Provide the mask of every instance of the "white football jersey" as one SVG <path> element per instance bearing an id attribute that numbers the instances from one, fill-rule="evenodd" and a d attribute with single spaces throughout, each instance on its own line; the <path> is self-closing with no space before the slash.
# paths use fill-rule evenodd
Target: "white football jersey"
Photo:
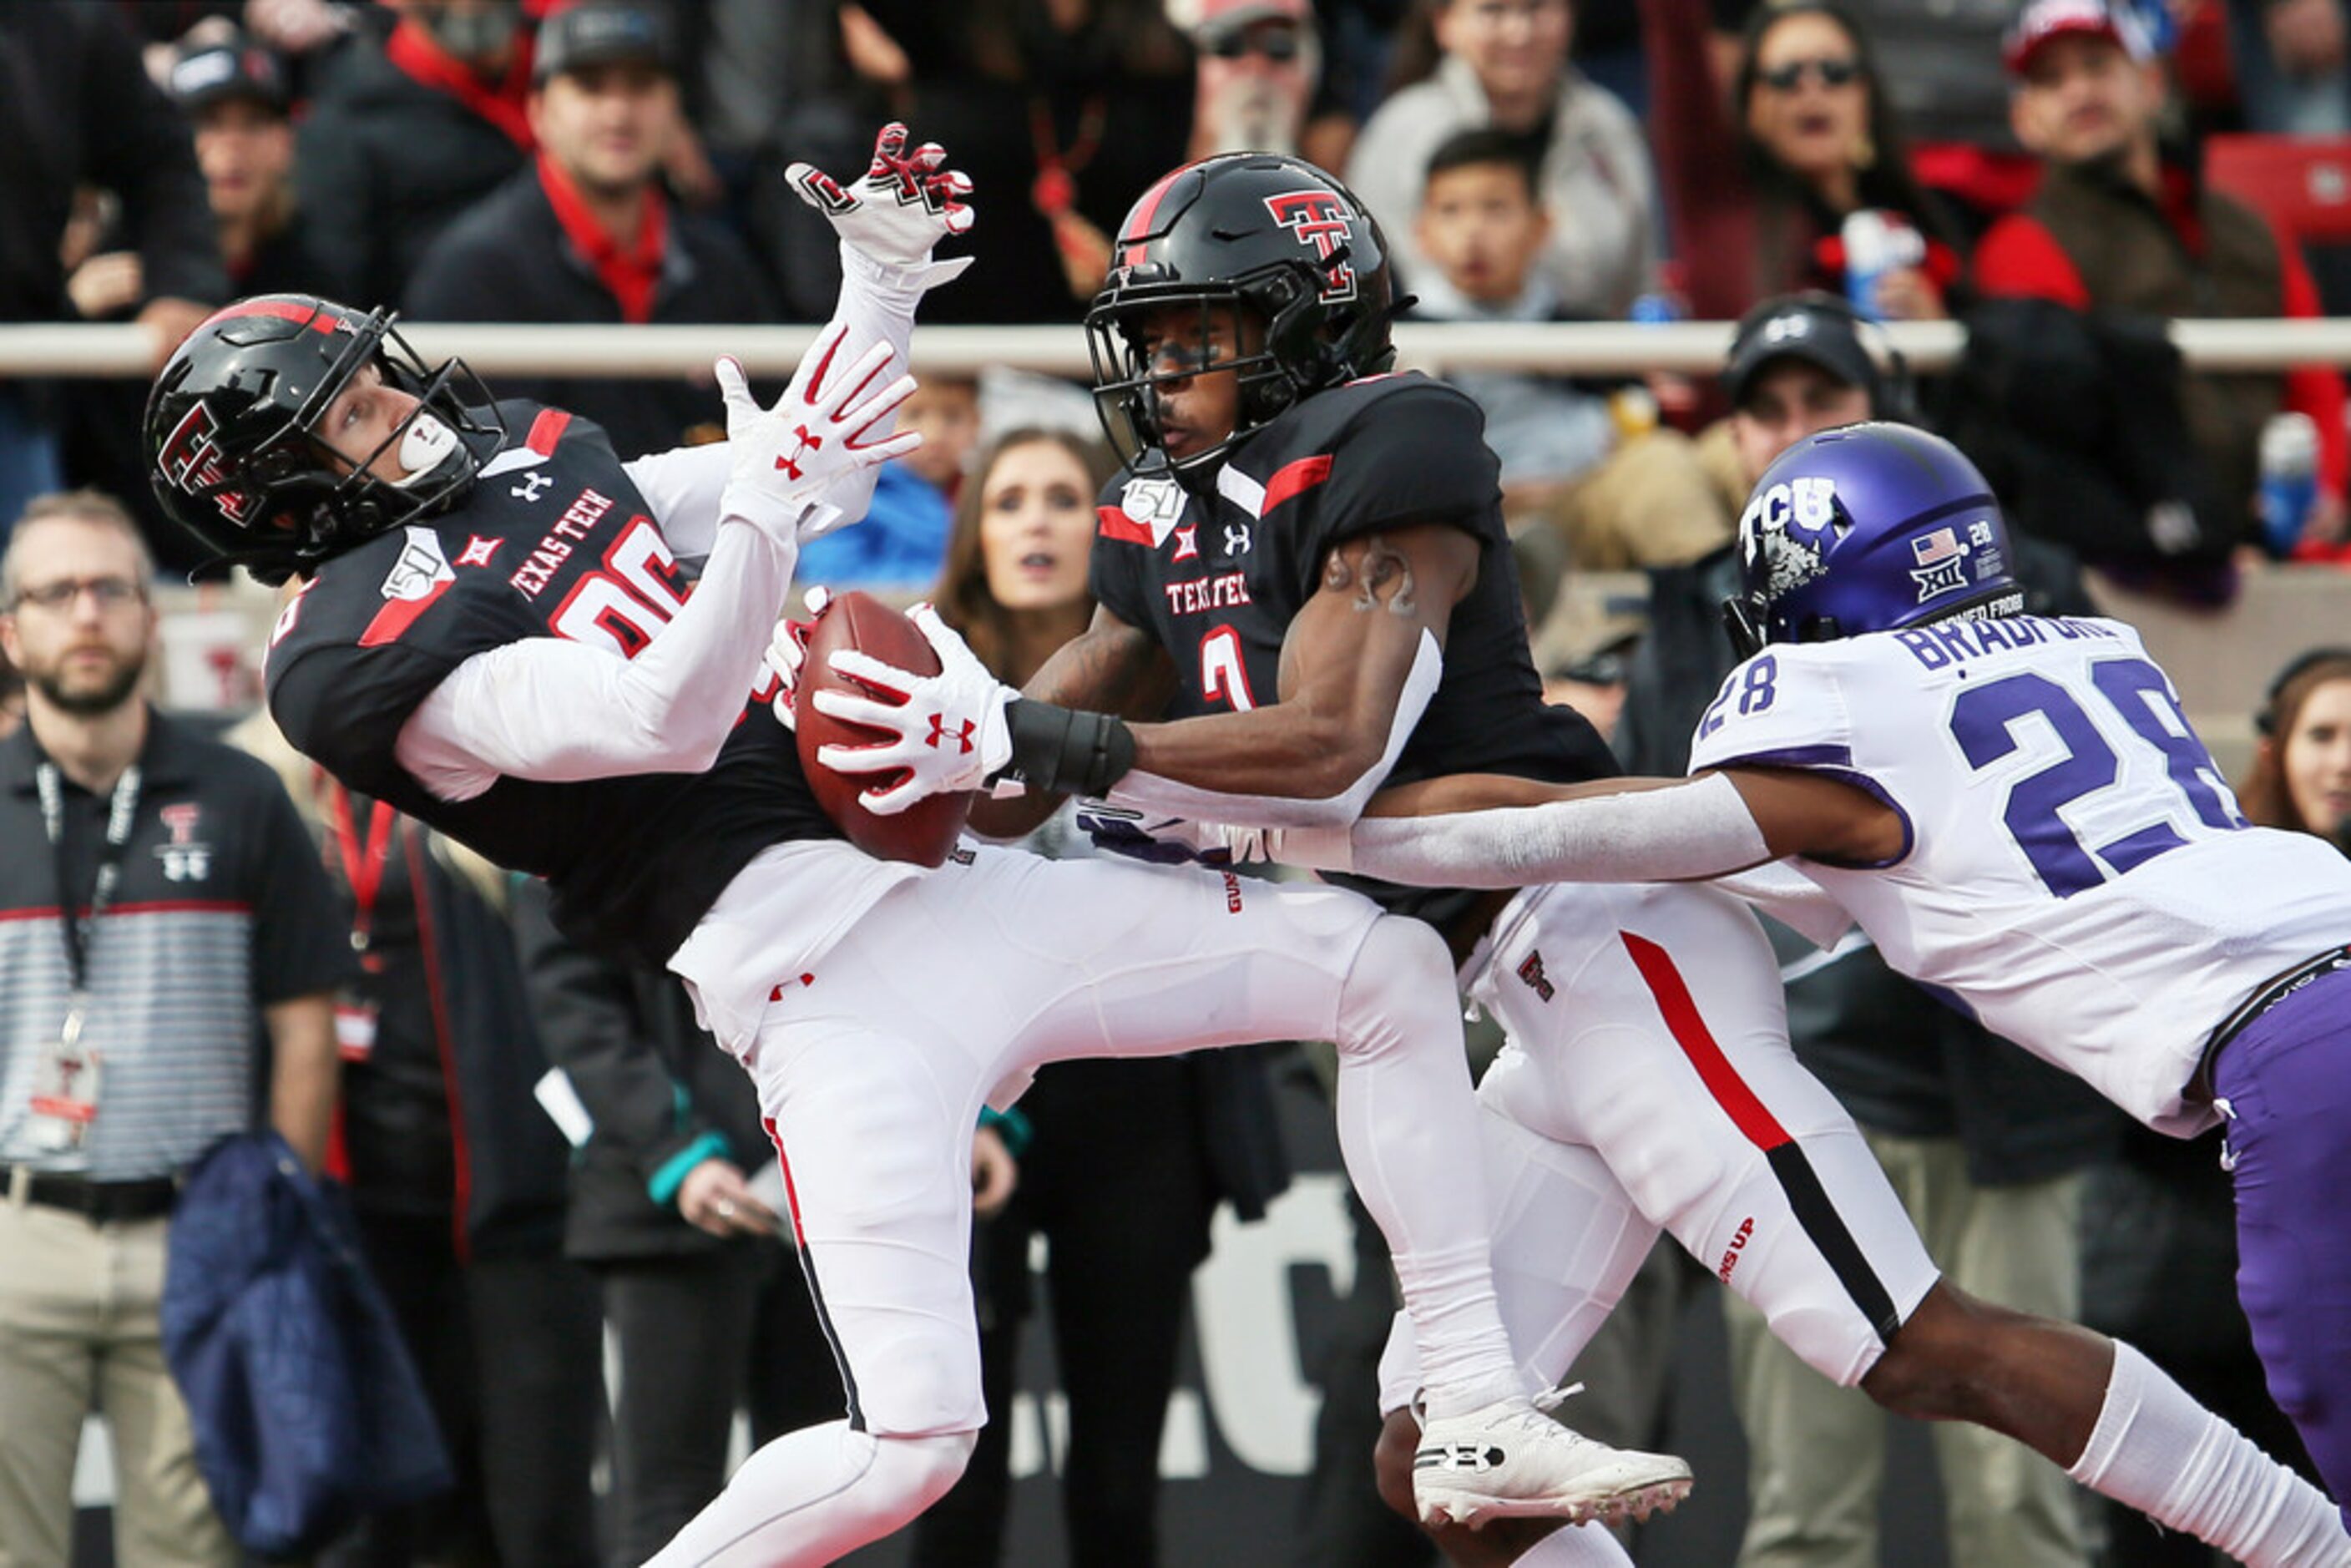
<path id="1" fill-rule="evenodd" d="M 1691 769 L 1751 765 L 1803 768 L 1847 779 L 1892 805 L 1906 823 L 1906 851 L 1883 867 L 1794 862 L 1848 909 L 1896 971 L 1954 998 L 1986 1026 L 2080 1077 L 2155 1129 L 2186 1136 L 2213 1123 L 2212 1113 L 2181 1099 L 2210 1033 L 2267 978 L 2351 937 L 2351 862 L 2317 837 L 2247 826 L 2235 800 L 2132 627 L 2110 620 L 2018 618 L 1965 621 L 1812 644 L 1773 645 L 1734 670 L 1697 728 Z"/>

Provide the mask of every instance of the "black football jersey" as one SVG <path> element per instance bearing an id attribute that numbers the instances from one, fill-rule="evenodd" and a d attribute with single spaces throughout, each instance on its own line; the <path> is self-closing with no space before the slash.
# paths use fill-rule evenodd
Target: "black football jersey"
<path id="1" fill-rule="evenodd" d="M 1290 622 L 1319 588 L 1323 564 L 1334 546 L 1368 533 L 1436 522 L 1468 530 L 1482 547 L 1479 578 L 1448 625 L 1441 683 L 1387 779 L 1396 785 L 1451 773 L 1487 772 L 1567 783 L 1615 775 L 1616 764 L 1591 725 L 1568 707 L 1545 705 L 1530 650 L 1521 598 L 1499 507 L 1499 464 L 1484 442 L 1482 413 L 1458 390 L 1415 372 L 1370 378 L 1308 398 L 1233 445 L 1208 494 L 1187 490 L 1170 477 L 1119 474 L 1102 496 L 1090 579 L 1097 601 L 1128 624 L 1149 629 L 1174 658 L 1182 684 L 1168 717 L 1251 708 L 1277 701 L 1280 653 Z M 1373 888 L 1387 906 L 1443 923 L 1466 899 Z"/>
<path id="2" fill-rule="evenodd" d="M 328 560 L 279 617 L 265 667 L 271 714 L 294 745 L 353 789 L 388 801 L 505 866 L 548 879 L 559 922 L 576 941 L 629 962 L 662 966 L 734 875 L 764 847 L 788 840 L 839 837 L 806 785 L 792 737 L 756 692 L 712 768 L 702 773 L 650 773 L 563 783 L 506 778 L 465 802 L 436 798 L 396 761 L 400 728 L 423 699 L 466 658 L 525 638 L 560 637 L 602 644 L 632 658 L 683 604 L 689 583 L 603 433 L 589 422 L 532 402 L 500 404 L 513 438 L 455 510 L 389 533 Z"/>

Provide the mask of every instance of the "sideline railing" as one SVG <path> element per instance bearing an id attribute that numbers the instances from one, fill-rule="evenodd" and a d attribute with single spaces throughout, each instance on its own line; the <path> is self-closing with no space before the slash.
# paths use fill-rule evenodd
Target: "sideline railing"
<path id="1" fill-rule="evenodd" d="M 402 329 L 429 359 L 460 353 L 492 383 L 498 375 L 584 375 L 652 379 L 705 373 L 716 356 L 731 352 L 756 374 L 788 374 L 815 335 L 814 326 L 592 327 L 417 322 Z M 1558 373 L 1711 372 L 1719 367 L 1733 329 L 1730 323 L 1405 323 L 1395 329 L 1405 363 L 1427 370 L 1538 368 Z M 2191 369 L 2255 371 L 2301 364 L 2351 366 L 2351 318 L 2311 320 L 2177 319 L 2170 328 Z M 151 339 L 132 325 L 0 325 L 0 379 L 36 377 L 97 378 L 145 376 L 152 364 Z M 998 366 L 1062 375 L 1089 374 L 1084 335 L 1075 325 L 1009 327 L 921 326 L 913 343 L 915 370 L 969 374 Z M 1892 324 L 1886 334 L 1917 371 L 1934 371 L 1956 361 L 1965 335 L 1955 322 Z"/>

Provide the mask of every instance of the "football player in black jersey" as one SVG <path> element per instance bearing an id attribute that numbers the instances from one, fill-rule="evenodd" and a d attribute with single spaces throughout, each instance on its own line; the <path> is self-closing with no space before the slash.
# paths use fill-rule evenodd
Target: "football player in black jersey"
<path id="1" fill-rule="evenodd" d="M 168 510 L 216 553 L 273 581 L 301 578 L 274 629 L 265 674 L 272 713 L 291 741 L 344 781 L 553 886 L 558 920 L 583 944 L 679 973 L 717 1040 L 750 1071 L 782 1166 L 799 1259 L 844 1379 L 846 1418 L 765 1445 L 655 1562 L 817 1564 L 898 1528 L 952 1484 L 985 1417 L 967 1273 L 970 1140 L 977 1112 L 1047 1061 L 1088 1055 L 1154 1055 L 1283 1037 L 1336 1038 L 1342 1053 L 1341 1140 L 1351 1172 L 1394 1247 L 1442 1418 L 1486 1463 L 1461 1507 L 1587 1517 L 1687 1482 L 1680 1461 L 1615 1453 L 1543 1421 L 1519 1385 L 1491 1282 L 1475 1113 L 1436 938 L 1351 894 L 1264 887 L 1204 871 L 1174 882 L 1146 867 L 966 848 L 935 872 L 870 858 L 852 849 L 817 807 L 761 675 L 761 653 L 803 542 L 863 512 L 877 463 L 914 444 L 888 432 L 912 380 L 892 378 L 921 294 L 967 264 L 930 259 L 935 240 L 967 225 L 967 182 L 889 127 L 865 177 L 849 189 L 800 164 L 789 178 L 841 235 L 841 305 L 778 404 L 760 410 L 731 360 L 719 363 L 730 441 L 622 464 L 596 428 L 551 407 L 494 402 L 456 361 L 428 371 L 381 314 L 280 295 L 218 311 L 173 354 L 151 394 L 146 434 L 154 486 Z M 1034 777 L 1085 781 L 1097 764 L 1064 742 L 1111 732 L 1050 714 L 1023 753 Z M 682 561 L 704 558 L 691 594 Z"/>
<path id="2" fill-rule="evenodd" d="M 920 616 L 944 666 L 924 678 L 843 652 L 833 665 L 906 694 L 903 703 L 819 694 L 821 708 L 895 733 L 893 744 L 832 754 L 844 771 L 886 763 L 911 777 L 867 796 L 881 810 L 987 778 L 1036 784 L 1024 739 L 1048 722 L 1045 705 L 1115 711 L 1072 716 L 1071 732 L 1096 729 L 1104 841 L 1159 860 L 1232 847 L 1207 821 L 1310 830 L 1351 822 L 1374 790 L 1468 771 L 1560 783 L 1614 776 L 1614 760 L 1578 715 L 1541 703 L 1499 506 L 1498 468 L 1470 400 L 1438 382 L 1390 371 L 1388 256 L 1375 225 L 1346 189 L 1301 160 L 1242 152 L 1178 168 L 1145 193 L 1119 230 L 1110 282 L 1089 313 L 1100 408 L 1129 465 L 1102 495 L 1092 574 L 1098 620 L 1017 695 L 995 685 L 934 617 Z M 2108 1406 L 2113 1343 L 2084 1330 L 1977 1302 L 1942 1281 L 1848 1113 L 1792 1057 L 1775 960 L 1753 916 L 1728 893 L 1704 884 L 1649 884 L 1486 894 L 1383 892 L 1450 936 L 1470 994 L 1505 1022 L 1512 1041 L 1480 1084 L 1503 1312 L 1531 1382 L 1553 1383 L 1623 1290 L 1660 1227 L 1763 1312 L 1775 1333 L 1823 1374 L 1915 1417 L 1973 1420 L 2028 1444 L 2090 1485 L 2205 1540 L 2227 1529 L 2205 1500 L 2177 1496 L 2171 1443 L 2188 1427 Z M 1462 1563 L 1629 1562 L 1605 1532 L 1522 1520 L 1472 1532 L 1446 1527 L 1445 1480 L 1462 1455 L 1414 1425 L 1411 1355 L 1395 1343 L 1383 1368 L 1383 1493 L 1436 1526 L 1447 1552 Z M 972 820 L 989 832 L 1019 828 L 1050 802 L 999 799 Z M 969 759 L 924 751 L 921 736 L 969 722 L 981 743 Z M 2247 1473 L 2287 1475 L 2236 1437 Z"/>

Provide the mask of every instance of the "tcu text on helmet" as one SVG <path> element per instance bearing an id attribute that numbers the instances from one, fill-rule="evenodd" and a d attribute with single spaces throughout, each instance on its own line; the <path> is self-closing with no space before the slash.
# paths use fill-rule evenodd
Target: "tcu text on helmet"
<path id="1" fill-rule="evenodd" d="M 1819 477 L 1799 476 L 1759 491 L 1750 500 L 1739 526 L 1743 535 L 1759 529 L 1783 533 L 1792 525 L 1807 532 L 1817 533 L 1828 526 L 1834 516 L 1834 481 Z"/>

